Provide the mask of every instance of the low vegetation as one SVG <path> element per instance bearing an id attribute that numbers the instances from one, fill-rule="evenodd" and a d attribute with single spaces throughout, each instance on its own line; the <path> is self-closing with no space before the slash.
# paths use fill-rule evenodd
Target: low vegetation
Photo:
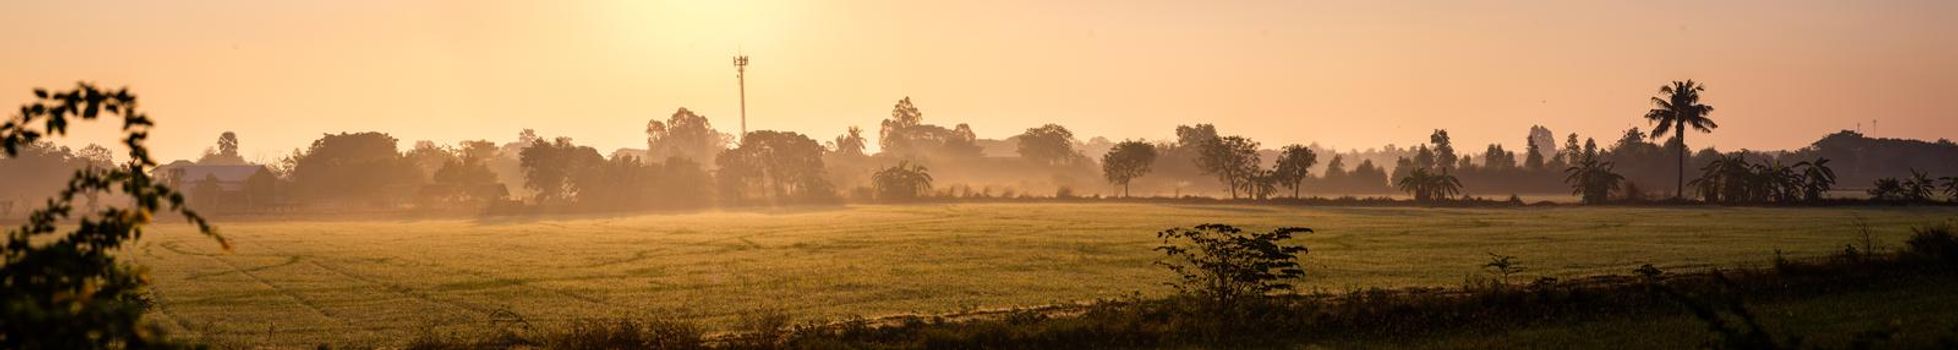
<path id="1" fill-rule="evenodd" d="M 1194 228 L 1163 231 L 1169 247 L 1195 245 L 1205 258 L 1192 259 L 1192 251 L 1164 247 L 1170 270 L 1178 273 L 1179 294 L 1160 299 L 1127 298 L 1058 309 L 1022 309 L 962 320 L 911 318 L 796 324 L 784 321 L 762 321 L 733 333 L 700 338 L 694 328 L 666 320 L 581 321 L 566 329 L 541 332 L 530 345 L 569 349 L 617 347 L 762 349 L 783 348 L 1145 348 L 1200 346 L 1261 347 L 1317 343 L 1400 344 L 1440 334 L 1502 332 L 1618 320 L 1689 316 L 1701 324 L 1698 346 L 1731 349 L 1938 347 L 1958 346 L 1958 329 L 1913 327 L 1910 333 L 1898 325 L 1867 329 L 1835 329 L 1819 334 L 1789 334 L 1769 321 L 1777 315 L 1754 312 L 1758 301 L 1802 300 L 1846 293 L 1923 285 L 1952 286 L 1958 284 L 1958 255 L 1951 255 L 1958 242 L 1948 227 L 1918 228 L 1903 251 L 1892 254 L 1840 256 L 1803 262 L 1779 261 L 1770 268 L 1716 269 L 1708 272 L 1672 274 L 1647 264 L 1627 273 L 1565 281 L 1545 276 L 1525 284 L 1510 283 L 1510 276 L 1524 271 L 1516 257 L 1490 253 L 1491 278 L 1471 278 L 1458 288 L 1367 289 L 1338 294 L 1267 294 L 1304 275 L 1285 271 L 1304 247 L 1283 247 L 1260 240 L 1303 230 L 1285 229 L 1250 235 L 1226 225 L 1205 225 Z M 451 343 L 422 339 L 415 348 L 447 348 Z M 1611 347 L 1625 344 L 1591 343 L 1583 347 Z"/>

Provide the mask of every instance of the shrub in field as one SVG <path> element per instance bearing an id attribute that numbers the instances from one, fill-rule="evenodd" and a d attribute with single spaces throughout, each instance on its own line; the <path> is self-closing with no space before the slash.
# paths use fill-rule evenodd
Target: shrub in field
<path id="1" fill-rule="evenodd" d="M 1525 270 L 1521 263 L 1516 261 L 1514 256 L 1503 255 L 1494 253 L 1486 253 L 1491 256 L 1491 260 L 1483 265 L 1483 268 L 1499 278 L 1499 281 L 1503 284 L 1508 284 L 1512 276 Z"/>
<path id="2" fill-rule="evenodd" d="M 586 320 L 576 322 L 568 329 L 548 335 L 544 342 L 548 348 L 577 350 L 590 349 L 594 350 L 607 349 L 705 349 L 702 330 L 691 324 L 673 320 L 656 318 L 645 320 L 628 319 L 613 320 Z"/>
<path id="3" fill-rule="evenodd" d="M 793 328 L 793 317 L 780 309 L 758 309 L 744 312 L 738 315 L 736 325 L 737 334 L 728 340 L 728 347 L 738 349 L 776 349 L 781 348 L 792 334 Z"/>
<path id="4" fill-rule="evenodd" d="M 35 101 L 19 108 L 19 113 L 0 126 L 0 148 L 9 158 L 43 137 L 65 135 L 69 121 L 96 119 L 104 113 L 122 117 L 123 144 L 129 149 L 129 161 L 113 167 L 90 166 L 77 171 L 60 193 L 29 214 L 27 222 L 8 231 L 0 261 L 0 349 L 166 348 L 179 346 L 168 341 L 157 327 L 142 320 L 149 302 L 141 293 L 146 284 L 144 276 L 132 266 L 115 258 L 114 253 L 135 240 L 158 213 L 178 212 L 206 236 L 212 237 L 229 249 L 229 245 L 201 216 L 184 207 L 184 195 L 151 177 L 148 171 L 156 165 L 144 144 L 154 121 L 137 110 L 137 98 L 125 89 L 107 90 L 83 82 L 69 91 L 34 90 Z M 75 199 L 105 195 L 128 197 L 129 206 L 105 206 L 90 212 L 76 213 Z"/>
<path id="5" fill-rule="evenodd" d="M 1298 255 L 1306 253 L 1308 249 L 1301 245 L 1285 245 L 1295 234 L 1312 232 L 1309 228 L 1284 227 L 1261 233 L 1247 233 L 1233 226 L 1221 224 L 1203 224 L 1190 229 L 1174 228 L 1157 233 L 1163 241 L 1155 250 L 1163 252 L 1165 256 L 1158 264 L 1177 274 L 1180 279 L 1169 284 L 1184 294 L 1204 299 L 1215 312 L 1229 312 L 1238 308 L 1247 299 L 1261 298 L 1272 292 L 1293 290 L 1290 281 L 1302 278 L 1304 273 L 1298 261 Z"/>
<path id="6" fill-rule="evenodd" d="M 1913 234 L 1906 242 L 1904 254 L 1917 258 L 1930 259 L 1958 262 L 1958 236 L 1954 236 L 1951 226 L 1947 224 L 1937 226 L 1914 228 Z"/>

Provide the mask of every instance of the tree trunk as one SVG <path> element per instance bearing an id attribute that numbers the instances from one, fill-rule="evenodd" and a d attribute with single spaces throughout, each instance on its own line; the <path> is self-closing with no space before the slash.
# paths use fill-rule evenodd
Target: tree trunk
<path id="1" fill-rule="evenodd" d="M 1684 129 L 1682 127 L 1676 134 L 1678 151 L 1679 152 L 1676 183 L 1676 189 L 1675 200 L 1683 200 L 1683 179 L 1684 167 L 1686 156 L 1686 146 L 1684 143 Z"/>

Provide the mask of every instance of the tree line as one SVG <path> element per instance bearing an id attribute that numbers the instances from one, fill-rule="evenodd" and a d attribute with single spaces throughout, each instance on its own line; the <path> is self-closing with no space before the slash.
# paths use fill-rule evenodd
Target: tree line
<path id="1" fill-rule="evenodd" d="M 182 183 L 194 204 L 219 211 L 433 208 L 591 210 L 687 209 L 715 206 L 786 205 L 949 198 L 995 198 L 1096 196 L 1206 196 L 1256 200 L 1318 196 L 1376 196 L 1400 192 L 1417 201 L 1442 201 L 1482 195 L 1568 193 L 1588 202 L 1668 200 L 1749 203 L 1813 202 L 1827 198 L 1842 183 L 1868 183 L 1868 188 L 1850 188 L 1882 200 L 1923 201 L 1958 195 L 1953 177 L 1932 174 L 1958 174 L 1958 144 L 1869 138 L 1849 130 L 1828 136 L 1807 147 L 1786 152 L 1690 150 L 1683 139 L 1690 131 L 1715 131 L 1711 106 L 1700 101 L 1706 87 L 1692 80 L 1663 85 L 1641 118 L 1654 124 L 1651 134 L 1632 127 L 1608 145 L 1572 132 L 1559 143 L 1548 128 L 1533 126 L 1517 148 L 1494 143 L 1474 152 L 1457 147 L 1446 129 L 1433 130 L 1424 145 L 1341 152 L 1314 144 L 1269 147 L 1248 137 L 1224 134 L 1213 124 L 1180 125 L 1167 140 L 1081 141 L 1073 131 L 1059 124 L 1041 124 L 1004 140 L 979 139 L 968 125 L 936 126 L 910 97 L 899 99 L 877 129 L 875 153 L 863 128 L 851 127 L 826 141 L 795 132 L 765 130 L 735 136 L 717 130 L 706 117 L 683 107 L 645 124 L 646 148 L 605 152 L 564 137 L 546 137 L 524 129 L 513 141 L 470 140 L 447 146 L 421 140 L 402 150 L 400 140 L 380 131 L 327 134 L 271 164 L 253 164 L 240 157 L 240 135 L 225 131 L 197 161 L 181 161 L 157 167 L 214 166 L 258 167 L 247 176 L 164 179 Z M 1 199 L 32 197 L 32 189 L 57 187 L 69 170 L 111 163 L 109 151 L 98 145 L 72 151 L 43 141 L 23 145 L 23 151 L 0 160 L 0 171 L 15 183 Z"/>

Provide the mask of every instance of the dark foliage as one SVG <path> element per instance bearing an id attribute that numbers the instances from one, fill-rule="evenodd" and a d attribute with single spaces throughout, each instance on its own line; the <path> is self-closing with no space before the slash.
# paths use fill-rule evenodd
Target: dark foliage
<path id="1" fill-rule="evenodd" d="M 1297 233 L 1311 233 L 1311 228 L 1284 227 L 1261 233 L 1247 233 L 1233 226 L 1221 224 L 1203 224 L 1190 229 L 1174 228 L 1157 233 L 1163 244 L 1154 249 L 1166 255 L 1158 264 L 1177 274 L 1180 279 L 1168 284 L 1184 294 L 1203 299 L 1220 314 L 1233 313 L 1245 302 L 1261 298 L 1273 292 L 1293 290 L 1291 282 L 1304 277 L 1304 272 L 1298 261 L 1298 256 L 1308 251 L 1303 245 L 1286 245 L 1285 241 L 1291 240 Z"/>
<path id="2" fill-rule="evenodd" d="M 148 303 L 143 295 L 144 277 L 132 266 L 115 258 L 113 253 L 137 239 L 156 215 L 175 212 L 229 250 L 229 244 L 200 215 L 184 207 L 184 195 L 152 178 L 147 170 L 155 165 L 145 144 L 154 121 L 137 109 L 137 97 L 124 89 L 106 90 L 82 82 L 71 91 L 34 90 L 34 101 L 19 108 L 19 113 L 0 126 L 0 147 L 9 158 L 43 138 L 66 135 L 70 122 L 94 120 L 104 115 L 122 117 L 123 145 L 128 148 L 129 162 L 106 168 L 89 166 L 75 173 L 63 191 L 30 214 L 26 223 L 8 230 L 4 250 L 4 265 L 0 265 L 0 348 L 21 349 L 175 348 L 159 328 L 142 320 Z M 78 213 L 74 202 L 81 196 L 115 193 L 128 197 L 128 206 L 113 205 Z"/>

